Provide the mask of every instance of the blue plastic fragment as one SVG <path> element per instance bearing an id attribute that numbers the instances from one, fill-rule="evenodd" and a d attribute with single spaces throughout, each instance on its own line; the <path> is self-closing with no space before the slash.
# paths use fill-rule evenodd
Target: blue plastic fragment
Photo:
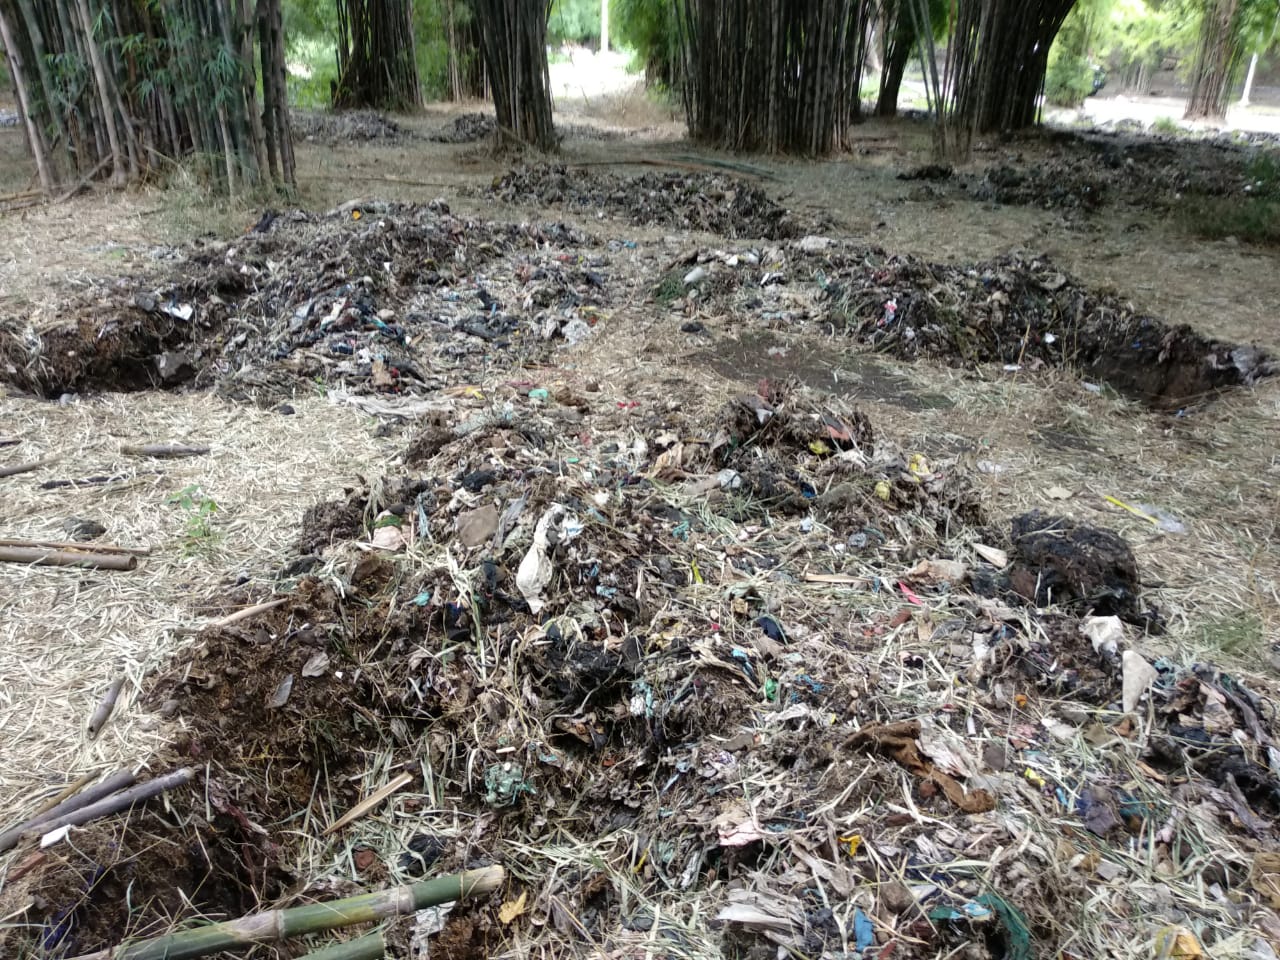
<path id="1" fill-rule="evenodd" d="M 854 918 L 855 947 L 860 952 L 865 951 L 873 946 L 875 941 L 874 934 L 874 927 L 871 920 L 860 908 L 856 908 Z"/>

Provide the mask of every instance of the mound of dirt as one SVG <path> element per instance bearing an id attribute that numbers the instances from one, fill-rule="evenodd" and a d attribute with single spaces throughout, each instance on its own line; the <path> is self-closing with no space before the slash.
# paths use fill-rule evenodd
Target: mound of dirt
<path id="1" fill-rule="evenodd" d="M 849 272 L 834 272 L 826 282 L 830 318 L 873 349 L 906 359 L 932 357 L 958 364 L 1001 363 L 1016 369 L 1045 367 L 1075 370 L 1084 379 L 1106 384 L 1155 408 L 1173 409 L 1210 397 L 1226 388 L 1252 384 L 1278 371 L 1277 361 L 1255 347 L 1204 338 L 1185 325 L 1175 327 L 1138 311 L 1133 305 L 1108 292 L 1091 290 L 1055 268 L 1050 259 L 1009 255 L 994 261 L 969 265 L 942 265 L 907 256 L 877 257 L 873 264 L 865 259 Z"/>
<path id="2" fill-rule="evenodd" d="M 317 142 L 328 144 L 382 142 L 386 143 L 403 142 L 414 138 L 414 134 L 384 114 L 375 111 L 356 110 L 316 112 L 294 111 L 291 115 L 294 140 Z"/>
<path id="3" fill-rule="evenodd" d="M 656 225 L 708 232 L 731 238 L 782 239 L 820 231 L 822 225 L 816 221 L 805 222 L 768 197 L 762 189 L 739 178 L 716 174 L 669 172 L 627 176 L 601 173 L 560 165 L 538 165 L 516 168 L 496 181 L 487 194 L 504 202 L 568 207 L 592 212 L 601 211 L 640 226 Z"/>
<path id="4" fill-rule="evenodd" d="M 421 205 L 354 204 L 324 215 L 267 213 L 243 239 L 192 248 L 172 279 L 160 283 L 144 278 L 102 286 L 64 313 L 82 318 L 72 324 L 53 324 L 37 337 L 19 318 L 0 318 L 0 378 L 25 390 L 53 397 L 68 391 L 216 386 L 223 396 L 270 406 L 318 382 L 357 393 L 399 397 L 435 391 L 447 384 L 449 371 L 463 370 L 497 353 L 530 356 L 546 349 L 571 322 L 586 327 L 609 301 L 607 260 L 575 256 L 588 237 L 561 225 L 484 224 L 452 217 L 445 204 Z M 480 282 L 476 272 L 499 260 L 499 285 Z"/>
<path id="5" fill-rule="evenodd" d="M 475 142 L 493 137 L 497 130 L 496 118 L 492 115 L 481 113 L 469 113 L 458 116 L 438 130 L 427 135 L 427 139 L 436 142 L 459 144 Z"/>
<path id="6" fill-rule="evenodd" d="M 957 178 L 957 186 L 977 200 L 1063 211 L 1094 212 L 1109 204 L 1161 212 L 1172 208 L 1186 197 L 1254 197 L 1256 185 L 1252 171 L 1259 160 L 1275 155 L 1262 148 L 1220 139 L 1172 140 L 1139 135 L 1083 136 L 1057 131 L 1043 135 L 1052 141 L 1046 156 L 1016 154 L 988 168 L 981 175 Z"/>
<path id="7" fill-rule="evenodd" d="M 75 853 L 57 854 L 25 879 L 29 925 L 0 932 L 18 954 L 43 930 L 58 928 L 67 951 L 88 951 L 199 912 L 225 916 L 258 903 L 324 899 L 497 861 L 515 878 L 500 898 L 455 906 L 443 926 L 397 921 L 387 931 L 397 956 L 425 937 L 433 952 L 500 955 L 519 939 L 565 953 L 605 942 L 642 947 L 655 936 L 705 952 L 836 951 L 856 922 L 874 945 L 910 959 L 977 952 L 1013 938 L 1049 956 L 1073 939 L 1098 900 L 1142 908 L 1113 914 L 1125 942 L 1147 942 L 1174 912 L 1194 923 L 1208 950 L 1241 932 L 1237 913 L 1219 913 L 1190 885 L 1101 887 L 1099 863 L 1127 869 L 1135 845 L 1168 870 L 1200 870 L 1208 848 L 1217 869 L 1240 871 L 1256 841 L 1239 810 L 1273 810 L 1280 788 L 1267 756 L 1275 721 L 1257 694 L 1207 666 L 1151 666 L 1141 713 L 1157 724 L 1145 740 L 1116 711 L 1128 668 L 1146 640 L 1117 622 L 1110 647 L 1088 639 L 1103 603 L 1140 603 L 1131 551 L 1113 535 L 1043 517 L 993 524 L 959 463 L 936 450 L 900 446 L 856 407 L 797 383 L 769 381 L 713 407 L 697 383 L 675 380 L 641 404 L 600 403 L 566 383 L 456 393 L 409 440 L 410 469 L 394 471 L 308 512 L 299 546 L 310 572 L 290 581 L 281 605 L 233 625 L 211 629 L 150 687 L 149 698 L 177 715 L 183 729 L 169 762 L 198 768 L 198 782 L 124 832 L 110 821 L 76 835 Z M 1053 592 L 981 596 L 999 547 Z M 324 837 L 323 828 L 403 771 L 413 783 L 345 829 Z M 849 905 L 839 922 L 810 890 L 822 884 Z M 202 889 L 188 907 L 157 891 L 165 883 Z M 236 608 L 261 596 L 223 591 L 218 601 Z"/>

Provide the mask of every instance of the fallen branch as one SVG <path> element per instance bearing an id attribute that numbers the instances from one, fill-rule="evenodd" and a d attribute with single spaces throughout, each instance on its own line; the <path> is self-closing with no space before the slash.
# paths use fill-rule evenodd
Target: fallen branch
<path id="1" fill-rule="evenodd" d="M 0 436 L 0 447 L 5 447 L 19 444 L 21 441 L 17 438 L 5 436 Z"/>
<path id="2" fill-rule="evenodd" d="M 0 468 L 0 478 L 18 475 L 35 471 L 58 461 L 59 457 L 51 457 L 42 459 L 37 461 L 9 466 Z"/>
<path id="3" fill-rule="evenodd" d="M 126 444 L 121 447 L 121 452 L 127 455 L 172 459 L 205 455 L 210 452 L 210 447 L 197 445 L 173 444 L 154 444 L 136 445 Z"/>
<path id="4" fill-rule="evenodd" d="M 374 934 L 350 941 L 334 944 L 305 955 L 301 960 L 382 960 L 385 956 L 386 947 L 383 933 L 380 931 Z"/>
<path id="5" fill-rule="evenodd" d="M 80 956 L 73 960 L 192 960 L 222 951 L 257 944 L 279 942 L 295 937 L 408 915 L 428 907 L 490 893 L 499 888 L 505 880 L 505 871 L 500 865 L 349 898 L 254 914 L 239 919 L 172 933 L 150 941 L 125 945 Z"/>
<path id="6" fill-rule="evenodd" d="M 133 548 L 116 545 L 84 542 L 67 542 L 0 538 L 0 547 L 24 547 L 74 551 L 79 550 L 90 550 L 94 553 L 116 553 L 139 557 L 149 557 L 152 552 L 151 548 Z"/>
<path id="7" fill-rule="evenodd" d="M 390 782 L 362 801 L 322 832 L 322 836 L 329 836 L 363 816 L 392 794 L 412 781 L 413 775 L 406 772 Z"/>
<path id="8" fill-rule="evenodd" d="M 63 799 L 21 823 L 0 833 L 0 854 L 16 846 L 24 834 L 41 824 L 59 818 L 134 785 L 137 777 L 127 768 L 115 772 L 97 784 Z"/>
<path id="9" fill-rule="evenodd" d="M 24 831 L 24 837 L 36 833 L 43 835 L 67 826 L 79 826 L 129 809 L 137 804 L 145 802 L 165 792 L 187 784 L 194 777 L 195 771 L 191 768 L 183 768 L 108 796 L 98 802 L 67 813 L 54 819 L 38 823 Z"/>
<path id="10" fill-rule="evenodd" d="M 124 675 L 120 675 L 111 682 L 99 703 L 95 708 L 87 724 L 87 733 L 90 738 L 96 737 L 113 712 L 126 679 Z"/>
<path id="11" fill-rule="evenodd" d="M 0 546 L 0 562 L 7 562 L 36 565 L 79 567 L 121 571 L 131 571 L 137 568 L 137 557 L 125 554 L 92 552 L 88 551 L 55 550 L 41 547 L 24 547 Z"/>
<path id="12" fill-rule="evenodd" d="M 178 635 L 195 635 L 206 629 L 216 629 L 230 626 L 256 615 L 276 608 L 288 602 L 289 597 L 278 597 L 240 610 L 224 617 L 199 626 L 183 626 L 175 628 L 173 632 Z"/>

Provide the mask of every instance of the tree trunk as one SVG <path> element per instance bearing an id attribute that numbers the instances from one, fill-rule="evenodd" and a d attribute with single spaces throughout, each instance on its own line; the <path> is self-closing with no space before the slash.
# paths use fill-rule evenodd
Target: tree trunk
<path id="1" fill-rule="evenodd" d="M 547 21 L 552 0 L 474 0 L 472 7 L 479 28 L 482 50 L 492 89 L 501 140 L 510 143 L 524 143 L 549 152 L 557 148 L 554 126 L 546 48 Z"/>
<path id="2" fill-rule="evenodd" d="M 888 5 L 882 27 L 885 32 L 885 53 L 875 114 L 881 117 L 892 117 L 897 115 L 902 81 L 916 43 L 916 31 L 913 17 L 905 7 L 905 1 Z"/>
<path id="3" fill-rule="evenodd" d="M 677 7 L 684 77 L 681 86 L 691 138 L 725 148 L 820 155 L 832 151 L 843 141 L 849 125 L 861 116 L 860 84 L 867 51 L 867 29 L 873 0 L 680 0 Z"/>
<path id="4" fill-rule="evenodd" d="M 338 51 L 339 75 L 334 95 L 334 107 L 342 109 L 369 107 L 388 110 L 410 110 L 422 106 L 422 97 L 417 66 L 413 28 L 413 0 L 337 0 L 339 35 Z"/>
<path id="5" fill-rule="evenodd" d="M 1240 64 L 1243 51 L 1239 19 L 1240 7 L 1239 0 L 1212 0 L 1202 19 L 1190 93 L 1184 119 L 1218 121 L 1225 120 L 1231 84 Z"/>
<path id="6" fill-rule="evenodd" d="M 47 193 L 52 192 L 54 181 L 49 165 L 47 148 L 38 126 L 33 117 L 30 94 L 27 89 L 27 75 L 22 51 L 17 45 L 16 34 L 9 22 L 5 9 L 0 4 L 0 38 L 6 51 L 19 110 L 30 149 L 33 155 L 42 189 Z"/>

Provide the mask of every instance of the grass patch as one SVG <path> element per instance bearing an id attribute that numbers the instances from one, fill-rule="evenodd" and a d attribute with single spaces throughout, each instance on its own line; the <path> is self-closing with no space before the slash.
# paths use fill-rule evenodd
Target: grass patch
<path id="1" fill-rule="evenodd" d="M 1218 652 L 1238 660 L 1252 660 L 1262 655 L 1266 647 L 1264 626 L 1260 618 L 1252 613 L 1246 612 L 1209 621 L 1200 628 L 1200 642 L 1206 650 Z"/>
<path id="2" fill-rule="evenodd" d="M 1234 238 L 1244 243 L 1262 246 L 1280 246 L 1280 197 L 1258 195 L 1251 197 L 1211 197 L 1189 198 L 1177 209 L 1177 218 L 1185 229 L 1194 236 L 1211 240 Z"/>

